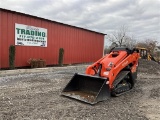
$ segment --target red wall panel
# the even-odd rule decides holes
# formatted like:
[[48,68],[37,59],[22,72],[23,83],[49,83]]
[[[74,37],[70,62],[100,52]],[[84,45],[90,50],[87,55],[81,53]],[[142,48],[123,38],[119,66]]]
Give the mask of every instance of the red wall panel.
[[27,66],[28,66],[27,60],[31,58],[41,58],[46,60],[48,65],[58,64],[59,47],[60,48],[64,48],[65,51],[64,56],[64,64],[81,63],[93,62],[98,60],[98,59],[102,57],[103,53],[104,35],[99,33],[90,31],[83,29],[67,25],[36,17],[23,14],[5,10],[1,11],[0,12],[0,61],[0,68],[10,67],[9,66],[8,58],[9,50],[9,46],[15,44],[15,23],[29,25],[44,28],[48,29],[47,30],[47,47],[22,46],[16,46],[16,59],[15,61],[16,67]]

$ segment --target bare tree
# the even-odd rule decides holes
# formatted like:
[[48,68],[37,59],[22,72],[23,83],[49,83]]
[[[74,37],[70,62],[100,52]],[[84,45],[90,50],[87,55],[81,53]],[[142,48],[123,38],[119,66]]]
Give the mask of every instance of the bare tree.
[[124,26],[121,26],[119,30],[115,31],[110,35],[108,35],[108,38],[110,42],[113,42],[111,43],[115,45],[116,44],[119,46],[126,45],[124,46],[133,47],[135,45],[136,41],[133,37],[134,36],[130,37],[128,33],[129,31],[127,26],[123,25]]
[[130,48],[131,48],[135,47],[137,42],[136,39],[134,39],[133,35],[132,37],[128,36],[125,36],[123,40],[123,44]]
[[147,39],[144,41],[138,42],[136,46],[139,47],[147,48],[150,53],[153,54],[154,53],[154,49],[158,43],[156,40],[151,39]]

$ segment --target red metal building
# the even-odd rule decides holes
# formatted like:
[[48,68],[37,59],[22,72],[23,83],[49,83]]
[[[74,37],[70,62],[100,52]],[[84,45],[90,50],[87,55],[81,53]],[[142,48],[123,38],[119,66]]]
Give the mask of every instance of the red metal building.
[[28,59],[33,58],[41,58],[46,60],[47,64],[47,65],[51,65],[58,64],[59,47],[60,48],[64,48],[64,64],[82,63],[93,62],[97,60],[102,57],[103,53],[104,40],[104,36],[105,34],[85,29],[65,24],[46,19],[34,16],[21,13],[9,10],[3,9],[0,8],[0,68],[5,68],[9,67],[9,46],[11,45],[15,45],[15,32],[16,32],[15,28],[16,24],[20,24],[24,25],[33,26],[41,28],[47,29],[47,47],[30,46],[16,45],[16,49],[15,64],[16,67],[28,66],[28,62],[27,64]]

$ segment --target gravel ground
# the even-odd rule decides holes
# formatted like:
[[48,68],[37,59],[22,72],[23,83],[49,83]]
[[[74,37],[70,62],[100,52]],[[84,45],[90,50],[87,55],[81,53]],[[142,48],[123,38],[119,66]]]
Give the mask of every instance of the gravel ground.
[[160,120],[160,103],[159,105],[160,97],[160,66],[154,62],[150,61],[141,60],[139,63],[139,70],[138,75],[137,82],[134,89],[127,93],[119,97],[114,97],[110,98],[106,101],[100,102],[95,105],[91,105],[77,101],[75,100],[60,96],[62,90],[74,74],[76,72],[80,73],[84,73],[86,65],[82,65],[70,67],[65,67],[58,70],[53,70],[48,72],[38,73],[19,74],[7,76],[1,75],[0,80],[0,120]]

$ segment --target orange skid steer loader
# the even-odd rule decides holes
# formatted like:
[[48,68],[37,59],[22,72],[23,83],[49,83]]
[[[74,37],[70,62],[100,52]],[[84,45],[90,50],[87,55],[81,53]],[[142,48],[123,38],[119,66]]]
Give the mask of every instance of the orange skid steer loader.
[[120,47],[116,47],[108,54],[103,57],[93,64],[87,67],[86,72],[86,74],[81,74],[75,73],[75,74],[66,86],[62,91],[61,95],[76,99],[90,104],[94,104],[101,101],[106,100],[111,96],[118,96],[132,89],[135,83],[135,81],[137,77],[137,69],[138,65],[139,53],[138,49],[135,48],[131,50],[131,49]]

